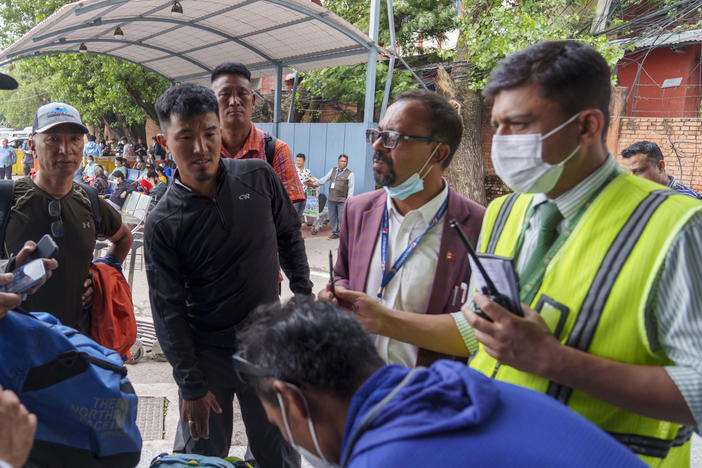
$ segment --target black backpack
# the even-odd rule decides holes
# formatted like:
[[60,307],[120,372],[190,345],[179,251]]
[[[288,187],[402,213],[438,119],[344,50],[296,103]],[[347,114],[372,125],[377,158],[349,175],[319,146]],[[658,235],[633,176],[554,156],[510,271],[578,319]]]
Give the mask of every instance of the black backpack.
[[273,162],[275,154],[275,150],[276,138],[267,133],[266,133],[264,138],[266,159],[269,164],[273,167]]

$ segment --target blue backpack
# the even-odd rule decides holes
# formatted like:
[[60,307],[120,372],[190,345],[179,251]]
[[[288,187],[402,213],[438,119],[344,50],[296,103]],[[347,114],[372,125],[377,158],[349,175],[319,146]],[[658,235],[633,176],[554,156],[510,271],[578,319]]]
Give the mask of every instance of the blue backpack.
[[192,467],[211,468],[252,468],[252,465],[236,457],[228,457],[224,459],[216,457],[194,454],[176,453],[170,454],[166,453],[162,453],[152,460],[149,468],[188,468]]
[[45,313],[23,314],[12,310],[0,322],[0,386],[15,392],[21,401],[39,419],[29,466],[69,467],[108,467],[112,468],[133,467],[139,462],[142,440],[136,424],[137,399],[132,386],[126,377],[127,371],[118,353],[99,345],[89,338],[73,329],[63,325],[52,315]]

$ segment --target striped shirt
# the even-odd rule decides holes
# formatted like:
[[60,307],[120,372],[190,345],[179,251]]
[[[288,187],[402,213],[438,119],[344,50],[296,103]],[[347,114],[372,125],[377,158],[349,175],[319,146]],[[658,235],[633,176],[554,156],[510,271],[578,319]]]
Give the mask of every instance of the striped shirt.
[[[702,212],[697,212],[674,238],[658,277],[649,295],[646,310],[648,336],[658,340],[651,343],[653,350],[661,349],[675,364],[664,368],[678,388],[695,418],[698,434],[702,426],[702,287]],[[617,165],[611,154],[602,166],[572,189],[554,200],[564,217],[558,228],[560,233],[583,205],[615,174],[628,172]],[[522,273],[536,245],[540,223],[539,206],[547,201],[545,194],[536,194],[533,199],[534,213],[525,232],[523,244],[515,260],[517,272]],[[477,351],[477,343],[473,332],[461,312],[452,314],[471,355]]]
[[702,199],[702,195],[689,187],[680,183],[676,182],[673,176],[668,175],[669,182],[668,187],[681,193],[685,195],[691,196],[698,199]]
[[[281,181],[293,203],[301,202],[306,200],[306,196],[295,165],[290,147],[280,139],[276,139],[275,146],[275,151],[272,166]],[[256,129],[255,125],[251,122],[251,130],[241,149],[237,153],[233,155],[225,148],[223,143],[220,154],[222,158],[246,159],[253,158],[267,160],[265,149],[265,140],[266,132]]]

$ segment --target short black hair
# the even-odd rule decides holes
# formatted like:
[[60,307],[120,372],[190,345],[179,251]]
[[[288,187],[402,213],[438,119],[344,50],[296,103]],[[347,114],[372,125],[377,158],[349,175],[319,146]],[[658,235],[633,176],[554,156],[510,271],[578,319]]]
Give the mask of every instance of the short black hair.
[[113,178],[119,178],[124,180],[126,178],[122,171],[116,170],[112,173]]
[[160,127],[165,130],[170,122],[171,115],[175,114],[183,118],[189,118],[208,113],[214,113],[219,118],[217,99],[211,90],[201,85],[189,83],[171,87],[166,90],[156,101],[155,107],[159,120]]
[[502,59],[492,72],[489,81],[482,94],[490,103],[500,92],[536,83],[540,88],[542,97],[557,102],[568,117],[583,110],[594,108],[599,110],[604,116],[603,140],[605,139],[610,120],[609,107],[611,96],[611,70],[602,55],[589,45],[573,41],[549,41],[535,44]]
[[242,331],[238,333],[240,349],[245,359],[257,366],[270,370],[273,375],[250,379],[260,397],[270,402],[277,401],[269,376],[339,398],[350,398],[358,388],[371,374],[384,365],[369,336],[355,318],[329,301],[318,301],[300,294],[283,305],[276,303],[257,307],[247,318]]
[[164,168],[160,166],[156,166],[155,169],[156,172],[159,173],[163,173],[165,176],[165,170]]
[[346,159],[348,162],[348,158],[349,159],[347,155],[343,154],[340,154],[338,158],[338,160],[342,158]]
[[96,136],[94,135],[88,135],[88,141],[92,141],[92,142],[96,141]]
[[152,170],[151,170],[147,172],[146,177],[149,178],[158,178],[158,176],[156,172]]
[[645,154],[648,160],[655,165],[657,162],[665,160],[659,147],[656,143],[648,141],[639,141],[622,150],[621,155],[624,158],[630,158],[640,153]]
[[426,111],[425,116],[425,123],[430,132],[430,136],[438,141],[448,144],[450,148],[450,152],[443,164],[444,168],[448,167],[461,141],[463,129],[462,121],[455,108],[449,101],[442,96],[434,92],[421,89],[402,92],[395,99],[395,103],[405,100],[409,100],[418,102],[423,105]]
[[129,139],[125,136],[124,136],[119,139],[122,141],[127,142],[128,140]]
[[237,62],[226,62],[217,66],[211,74],[211,83],[215,81],[219,76],[226,75],[235,75],[242,76],[250,82],[251,80],[251,74],[248,68],[244,64]]
[[298,153],[296,156],[296,158],[303,158],[301,159],[306,160],[306,157],[304,153]]

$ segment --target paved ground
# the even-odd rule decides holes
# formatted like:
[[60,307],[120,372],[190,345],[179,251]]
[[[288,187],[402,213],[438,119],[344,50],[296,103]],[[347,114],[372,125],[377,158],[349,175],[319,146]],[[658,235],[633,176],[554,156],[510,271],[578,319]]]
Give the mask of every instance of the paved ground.
[[[129,376],[139,396],[166,397],[170,403],[165,413],[165,434],[161,440],[145,440],[140,468],[147,468],[152,458],[161,453],[171,451],[178,419],[177,404],[177,388],[172,377],[170,364],[151,360],[143,360],[137,364],[129,366]],[[315,292],[323,288],[328,280],[328,253],[332,248],[335,258],[339,241],[327,240],[328,231],[319,233],[316,237],[311,235],[307,226],[302,228]],[[148,291],[140,252],[136,256],[136,268],[133,289],[133,293],[136,313],[142,318],[150,318],[150,308],[148,300]],[[236,410],[231,455],[243,457],[246,446],[246,434],[239,414]],[[694,435],[691,465],[694,468],[702,468],[702,438]],[[286,299],[292,296],[285,282],[282,298]],[[305,463],[305,467],[311,466]]]

